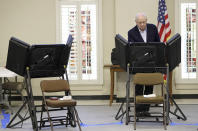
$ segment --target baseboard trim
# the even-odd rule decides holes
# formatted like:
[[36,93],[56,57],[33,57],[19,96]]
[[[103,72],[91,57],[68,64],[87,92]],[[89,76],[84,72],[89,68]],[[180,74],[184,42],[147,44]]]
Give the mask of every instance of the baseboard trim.
[[197,99],[198,98],[198,94],[173,94],[173,98],[176,99]]
[[[76,95],[78,96],[73,96],[74,99],[79,100],[109,100],[110,96],[108,95],[86,95],[80,96],[82,95]],[[198,94],[173,94],[173,98],[176,99],[198,99]],[[115,94],[113,97],[114,101],[115,99],[117,103],[118,101],[118,103],[123,101],[126,99],[123,97],[117,97]],[[21,97],[19,96],[12,96],[11,99],[13,101],[21,101]],[[34,100],[36,101],[40,101],[42,100],[42,96],[34,96]],[[133,100],[133,98],[129,98],[132,100]],[[47,97],[51,97],[53,96],[49,96]],[[57,96],[55,97],[59,97],[61,96]]]

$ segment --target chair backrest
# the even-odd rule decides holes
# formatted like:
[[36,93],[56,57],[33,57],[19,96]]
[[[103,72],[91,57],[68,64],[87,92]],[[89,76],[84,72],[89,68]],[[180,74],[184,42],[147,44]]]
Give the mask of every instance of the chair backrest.
[[163,74],[161,73],[137,73],[134,75],[133,82],[134,84],[147,85],[155,85],[162,84],[164,83]]
[[66,91],[70,91],[69,85],[67,81],[65,80],[42,80],[40,84],[42,92],[55,92]]

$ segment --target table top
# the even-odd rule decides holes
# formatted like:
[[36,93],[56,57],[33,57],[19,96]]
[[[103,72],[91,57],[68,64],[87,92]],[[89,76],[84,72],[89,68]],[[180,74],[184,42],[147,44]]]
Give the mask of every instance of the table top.
[[0,77],[13,77],[17,76],[17,74],[9,70],[4,67],[0,67]]
[[104,67],[108,67],[115,68],[120,68],[120,65],[111,65],[107,64],[109,65],[104,65]]

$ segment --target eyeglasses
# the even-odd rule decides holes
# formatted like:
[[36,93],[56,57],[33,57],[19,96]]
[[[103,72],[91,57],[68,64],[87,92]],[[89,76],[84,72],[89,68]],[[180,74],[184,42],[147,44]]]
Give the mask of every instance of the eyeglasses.
[[139,21],[141,22],[136,22],[139,24],[146,24],[147,21]]

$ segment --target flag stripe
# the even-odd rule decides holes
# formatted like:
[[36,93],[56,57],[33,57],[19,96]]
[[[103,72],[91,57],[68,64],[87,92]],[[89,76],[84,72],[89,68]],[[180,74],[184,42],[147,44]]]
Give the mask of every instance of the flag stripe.
[[166,42],[168,37],[170,36],[171,32],[170,21],[169,23],[167,8],[165,2],[165,0],[159,0],[158,15],[158,23],[157,28],[158,26],[158,31],[160,38],[161,42]]

